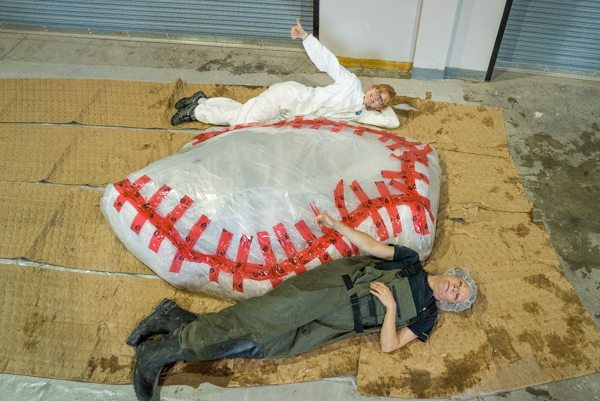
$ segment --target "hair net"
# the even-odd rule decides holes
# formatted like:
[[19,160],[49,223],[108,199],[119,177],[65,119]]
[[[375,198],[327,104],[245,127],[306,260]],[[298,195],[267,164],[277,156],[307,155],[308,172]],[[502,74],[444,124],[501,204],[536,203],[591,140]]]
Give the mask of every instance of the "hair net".
[[471,294],[468,300],[460,303],[452,303],[436,300],[436,303],[439,309],[446,311],[459,312],[463,311],[471,307],[474,302],[476,298],[477,292],[477,287],[474,281],[471,277],[469,273],[468,269],[460,267],[456,268],[450,269],[445,272],[445,275],[452,275],[460,278],[467,282],[471,289]]

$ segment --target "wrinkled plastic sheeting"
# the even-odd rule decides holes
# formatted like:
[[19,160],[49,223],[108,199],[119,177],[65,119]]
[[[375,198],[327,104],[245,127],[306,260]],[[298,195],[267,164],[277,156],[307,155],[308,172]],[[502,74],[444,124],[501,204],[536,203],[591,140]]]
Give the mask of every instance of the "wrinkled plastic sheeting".
[[324,120],[297,120],[270,125],[253,124],[200,134],[174,155],[158,161],[128,176],[126,180],[108,185],[101,203],[101,208],[116,234],[129,250],[157,274],[175,287],[240,300],[264,294],[283,280],[337,258],[356,255],[358,250],[336,232],[314,226],[313,220],[316,212],[327,210],[331,216],[388,244],[404,245],[418,252],[425,261],[433,246],[439,198],[441,171],[436,150],[430,146],[388,132]]
[[137,400],[132,385],[111,385],[61,380],[6,374],[0,374],[0,399],[4,400],[19,401],[63,401],[68,400],[91,401],[133,401]]
[[[224,388],[205,383],[196,388],[185,386],[156,387],[153,401],[188,401],[192,400],[215,401],[235,400],[242,401],[279,401],[282,394],[286,394],[286,401],[303,401],[307,399],[318,401],[324,400],[331,401],[339,400],[350,401],[383,401],[389,398],[381,397],[364,396],[356,391],[356,378],[352,375],[347,375],[310,382],[285,384],[276,386],[257,386],[238,388]],[[132,385],[112,385],[61,380],[5,374],[0,374],[0,399],[14,401],[63,401],[67,400],[88,401],[137,401]]]

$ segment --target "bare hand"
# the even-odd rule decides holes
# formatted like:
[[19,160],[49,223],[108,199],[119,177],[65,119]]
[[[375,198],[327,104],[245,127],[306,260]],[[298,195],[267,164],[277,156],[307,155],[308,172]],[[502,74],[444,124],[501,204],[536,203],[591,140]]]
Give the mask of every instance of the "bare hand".
[[380,282],[370,282],[370,289],[371,287],[370,293],[377,297],[389,311],[390,310],[396,311],[396,302],[390,289],[384,284]]
[[296,19],[297,25],[291,28],[291,35],[292,39],[296,39],[301,38],[302,40],[306,39],[309,35],[304,30],[301,25],[299,21],[299,18]]
[[324,226],[328,228],[333,228],[336,223],[338,223],[338,221],[332,218],[328,215],[326,210],[322,213],[321,213],[314,218],[314,224],[319,227]]

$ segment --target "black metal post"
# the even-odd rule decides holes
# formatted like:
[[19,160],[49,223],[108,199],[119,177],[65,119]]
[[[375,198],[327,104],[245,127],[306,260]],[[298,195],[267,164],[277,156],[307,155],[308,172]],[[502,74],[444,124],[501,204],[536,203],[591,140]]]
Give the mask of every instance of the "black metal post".
[[485,82],[490,82],[499,50],[505,30],[506,26],[509,16],[513,1],[514,0],[507,0],[505,6],[504,11],[495,43],[486,75]]
[[319,37],[319,27],[320,5],[320,1],[318,0],[313,0],[313,31],[312,33],[314,37],[318,39]]

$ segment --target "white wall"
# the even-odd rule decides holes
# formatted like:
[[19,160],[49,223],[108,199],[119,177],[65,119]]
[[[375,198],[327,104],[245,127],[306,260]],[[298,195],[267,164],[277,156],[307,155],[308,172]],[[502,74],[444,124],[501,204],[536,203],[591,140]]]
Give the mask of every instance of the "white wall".
[[443,71],[445,67],[452,35],[457,7],[459,0],[424,0],[421,15],[419,28],[417,37],[415,54],[413,68],[419,68]]
[[414,62],[413,67],[429,70],[442,71],[447,67],[469,70],[487,71],[506,0],[320,0],[320,40],[338,56],[362,59],[373,59],[402,62]]
[[371,59],[401,62],[412,62],[416,32],[420,10],[421,0],[320,0],[320,8],[319,35],[321,42],[327,46],[336,56],[363,59]]
[[446,66],[456,68],[483,71],[487,70],[505,6],[506,0],[459,0],[458,10],[453,40],[451,44]]

